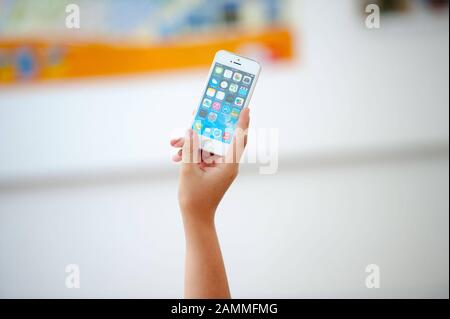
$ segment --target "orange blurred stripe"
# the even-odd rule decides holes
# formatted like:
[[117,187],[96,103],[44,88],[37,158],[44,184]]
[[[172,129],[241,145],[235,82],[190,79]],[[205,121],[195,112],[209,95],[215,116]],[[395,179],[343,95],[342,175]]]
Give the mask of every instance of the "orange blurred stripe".
[[[54,78],[65,78],[99,76],[178,69],[188,67],[209,66],[216,51],[224,49],[234,52],[240,52],[244,46],[252,45],[263,48],[274,59],[288,59],[293,57],[293,42],[291,32],[286,28],[280,28],[254,34],[248,34],[236,37],[221,36],[219,40],[202,42],[178,44],[169,43],[164,45],[147,47],[142,46],[119,45],[95,43],[84,43],[65,45],[63,44],[27,41],[13,42],[0,42],[0,49],[14,49],[26,46],[35,53],[38,67],[34,79],[39,80]],[[47,65],[45,53],[51,46],[58,46],[63,48],[63,57],[59,65]],[[0,65],[0,82],[13,82],[16,77],[11,75],[2,77],[2,68]]]

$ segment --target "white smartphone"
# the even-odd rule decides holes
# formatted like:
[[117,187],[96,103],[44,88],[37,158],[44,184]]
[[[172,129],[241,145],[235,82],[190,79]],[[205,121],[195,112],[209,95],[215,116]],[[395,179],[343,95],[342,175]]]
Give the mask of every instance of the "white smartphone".
[[261,70],[260,64],[250,59],[225,51],[219,51],[216,55],[211,67],[208,77],[207,83],[197,110],[194,114],[192,129],[197,132],[200,138],[200,148],[204,150],[223,157],[227,152],[233,140],[235,130],[242,110],[249,105],[253,93]]

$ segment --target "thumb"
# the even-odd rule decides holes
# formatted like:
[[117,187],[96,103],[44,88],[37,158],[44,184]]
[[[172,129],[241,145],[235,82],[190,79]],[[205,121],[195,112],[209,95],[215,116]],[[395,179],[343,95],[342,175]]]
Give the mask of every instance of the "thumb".
[[232,144],[226,156],[226,163],[233,163],[238,164],[244,152],[247,142],[247,138],[248,130],[250,122],[250,108],[244,108],[241,113],[235,132]]

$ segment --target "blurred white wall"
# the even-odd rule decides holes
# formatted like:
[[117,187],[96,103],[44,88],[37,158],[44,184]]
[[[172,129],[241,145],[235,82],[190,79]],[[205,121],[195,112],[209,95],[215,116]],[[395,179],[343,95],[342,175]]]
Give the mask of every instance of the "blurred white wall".
[[[234,297],[407,297],[449,297],[449,200],[448,165],[449,71],[448,13],[442,16],[415,15],[398,19],[392,17],[384,19],[380,30],[367,30],[357,1],[311,1],[293,1],[297,32],[299,60],[293,64],[266,66],[252,103],[252,126],[280,128],[280,161],[277,175],[261,176],[254,165],[245,165],[242,174],[221,205],[217,222]],[[205,79],[205,70],[83,82],[44,84],[0,89],[0,297],[182,297],[184,240],[176,200],[176,166],[170,163],[169,136],[174,128],[187,126]],[[72,262],[81,266],[81,289],[66,289],[64,267]],[[365,266],[376,263],[381,269],[381,289],[365,288]]]

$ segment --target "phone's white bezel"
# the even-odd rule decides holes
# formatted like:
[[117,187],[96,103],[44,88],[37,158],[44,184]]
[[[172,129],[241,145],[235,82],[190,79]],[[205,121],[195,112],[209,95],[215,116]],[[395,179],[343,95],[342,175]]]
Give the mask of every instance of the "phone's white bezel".
[[[232,53],[224,50],[222,50],[217,52],[207,77],[205,88],[200,101],[194,113],[191,121],[191,125],[193,123],[201,105],[203,97],[209,86],[209,81],[214,70],[216,63],[247,73],[253,74],[255,76],[245,103],[243,108],[248,107],[250,102],[260,74],[261,68],[260,64],[255,61]],[[203,136],[199,136],[201,141],[200,148],[204,150],[220,156],[226,155],[231,144],[227,144],[220,141]]]

